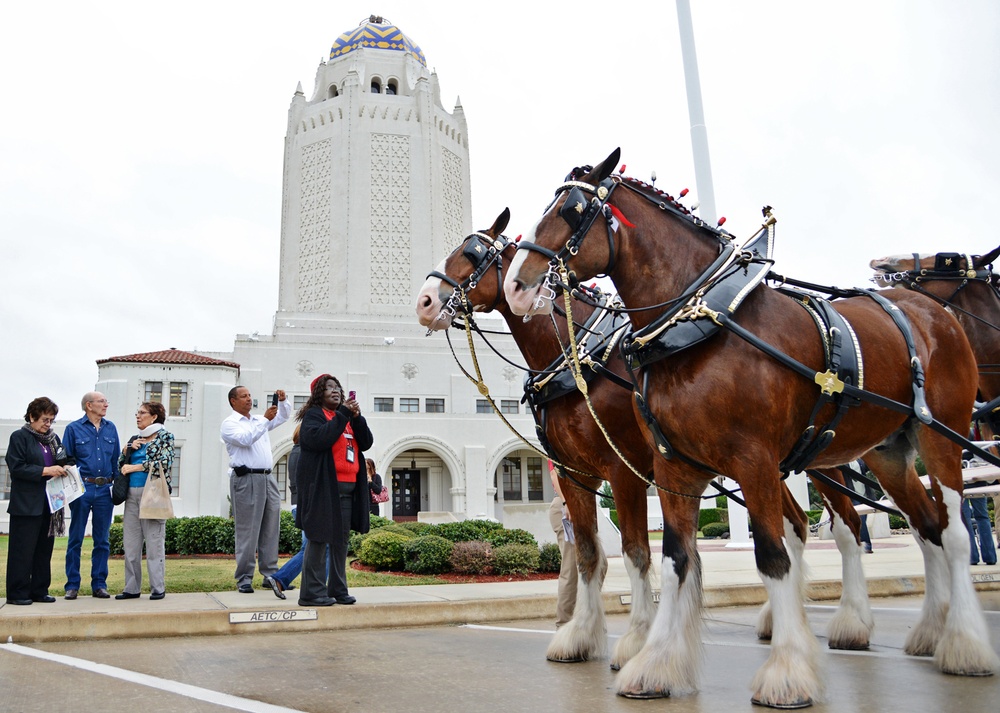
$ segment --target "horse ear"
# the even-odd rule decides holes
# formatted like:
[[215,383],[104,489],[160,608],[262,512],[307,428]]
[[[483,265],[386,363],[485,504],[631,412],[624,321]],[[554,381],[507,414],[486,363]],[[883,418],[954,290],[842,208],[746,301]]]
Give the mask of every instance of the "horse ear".
[[974,268],[977,269],[990,264],[1000,255],[1000,245],[985,255],[973,257]]
[[607,178],[612,174],[618,165],[620,154],[620,147],[617,147],[594,171],[595,179],[596,183],[599,183]]
[[505,207],[503,211],[497,218],[490,230],[490,233],[494,236],[500,236],[506,228],[509,222],[510,216],[509,208]]

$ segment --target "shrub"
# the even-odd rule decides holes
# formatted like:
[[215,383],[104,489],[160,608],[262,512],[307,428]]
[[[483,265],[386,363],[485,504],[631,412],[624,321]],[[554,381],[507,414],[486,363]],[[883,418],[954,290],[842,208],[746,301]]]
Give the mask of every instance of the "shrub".
[[533,547],[537,550],[538,546],[536,539],[530,532],[522,529],[504,529],[502,528],[493,532],[486,538],[494,548],[500,547],[511,544],[529,545]]
[[889,514],[889,520],[890,528],[895,530],[899,529],[908,530],[909,526],[904,516]]
[[177,552],[184,555],[199,554],[233,554],[235,546],[235,527],[233,519],[214,516],[202,516],[194,518],[181,518],[176,532]]
[[404,523],[393,523],[379,528],[378,532],[391,532],[402,536],[408,539],[416,538],[416,534],[410,529],[406,527]]
[[435,574],[447,571],[449,567],[449,560],[454,544],[450,540],[433,535],[415,537],[405,544],[405,571],[421,574]]
[[295,554],[301,549],[302,543],[302,532],[299,528],[295,526],[294,517],[290,511],[282,510],[280,514],[279,545],[279,552],[287,554]]
[[721,512],[718,508],[704,508],[699,511],[699,516],[698,529],[703,531],[705,526],[711,523],[723,522],[723,518]]
[[110,555],[115,556],[124,554],[123,545],[123,524],[115,522],[110,526],[109,538],[110,550]]
[[716,508],[724,510],[728,508],[727,497],[724,495],[718,495],[715,499]]
[[547,543],[541,547],[539,558],[539,570],[543,572],[559,572],[561,568],[561,553],[557,543]]
[[810,525],[815,525],[819,523],[824,513],[823,508],[818,510],[807,510],[806,514]]
[[398,525],[417,536],[421,536],[435,534],[433,531],[434,525],[428,523],[416,521],[401,522]]
[[508,544],[494,548],[494,561],[493,568],[499,574],[528,574],[538,570],[540,557],[538,546],[523,544]]
[[362,543],[371,533],[367,533],[363,534],[355,531],[352,531],[349,536],[348,545],[348,555],[352,555],[357,556]]
[[177,554],[177,536],[179,529],[181,520],[178,518],[172,518],[165,521],[165,542],[164,544],[165,554]]
[[370,529],[374,530],[374,529],[386,526],[387,525],[392,524],[393,521],[387,518],[375,515],[370,515]]
[[465,520],[460,522],[446,523],[435,525],[431,533],[445,538],[455,542],[486,540],[492,532],[503,529],[502,524],[487,520]]
[[707,538],[715,538],[730,534],[730,528],[728,523],[714,522],[706,525],[702,530],[703,536]]
[[486,541],[461,541],[454,544],[449,560],[452,569],[456,572],[464,574],[486,574],[491,570],[493,563],[492,546]]
[[405,545],[413,537],[394,532],[387,531],[387,526],[365,536],[359,548],[358,557],[362,564],[382,570],[403,570],[405,562]]

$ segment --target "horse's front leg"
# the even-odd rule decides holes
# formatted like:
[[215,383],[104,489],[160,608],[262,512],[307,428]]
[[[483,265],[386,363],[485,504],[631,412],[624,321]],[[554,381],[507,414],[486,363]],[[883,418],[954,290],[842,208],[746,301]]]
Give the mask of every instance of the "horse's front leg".
[[566,663],[580,662],[605,656],[607,648],[607,635],[606,620],[601,597],[601,589],[607,569],[607,561],[598,537],[595,497],[570,483],[562,487],[573,525],[577,565],[576,598],[572,619],[558,629],[549,646],[545,657],[550,661]]
[[[701,637],[702,584],[700,559],[696,547],[697,518],[699,503],[698,498],[687,498],[660,492],[664,521],[660,604],[645,644],[638,654],[623,666],[616,680],[617,694],[631,698],[660,698],[696,691],[703,655]],[[678,480],[660,477],[662,463],[657,461],[657,482],[676,486]]]
[[801,556],[789,556],[787,544],[801,539],[792,523],[786,520],[781,509],[775,506],[774,489],[781,487],[776,470],[773,478],[744,478],[741,484],[753,525],[755,552],[758,571],[768,592],[772,616],[771,654],[752,680],[752,703],[778,708],[805,707],[822,697],[823,685],[820,670],[820,648],[806,621],[803,597],[803,581]]
[[628,630],[618,641],[612,653],[610,666],[614,670],[618,670],[639,652],[645,643],[656,612],[656,605],[653,599],[653,585],[651,577],[651,563],[647,519],[647,506],[646,485],[625,467],[619,467],[616,472],[613,489],[620,527],[624,560],[631,587],[632,599]]
[[[795,565],[791,571],[798,573],[799,585],[805,599],[805,570],[804,553],[805,545],[808,535],[808,518],[797,503],[786,485],[782,482],[782,511],[786,532],[793,532],[794,536],[787,539],[788,554]],[[762,607],[758,618],[757,637],[763,640],[770,640],[772,636],[773,622],[770,599]]]

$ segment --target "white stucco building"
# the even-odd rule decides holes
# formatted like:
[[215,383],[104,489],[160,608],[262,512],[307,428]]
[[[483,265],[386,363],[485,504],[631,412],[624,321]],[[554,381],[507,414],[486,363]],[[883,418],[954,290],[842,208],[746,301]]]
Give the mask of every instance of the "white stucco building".
[[[456,366],[442,333],[425,337],[414,316],[414,298],[427,273],[472,230],[469,131],[460,101],[449,111],[442,105],[436,73],[429,71],[422,50],[389,21],[373,17],[335,39],[328,60],[318,66],[312,91],[295,90],[288,112],[281,204],[280,283],[272,334],[237,334],[231,353],[196,353],[137,343],[137,353],[100,359],[97,389],[109,395],[109,418],[116,423],[123,440],[134,431],[134,413],[141,402],[152,397],[168,404],[167,428],[175,434],[179,457],[174,471],[176,515],[228,514],[227,456],[218,435],[221,421],[230,411],[225,394],[236,384],[247,386],[263,408],[274,389],[285,389],[297,406],[307,398],[310,381],[324,371],[336,375],[348,390],[355,390],[377,441],[370,452],[393,494],[382,513],[395,518],[504,517],[533,504],[541,509],[552,495],[542,456],[528,449],[501,421]],[[521,402],[523,374],[484,348],[477,356],[497,404],[521,433],[534,440],[534,424]],[[291,423],[271,433],[276,476],[287,503],[285,460],[291,446]],[[510,338],[496,338],[496,344],[513,362],[524,363]],[[465,366],[471,365],[463,333],[452,340]],[[0,448],[6,448],[10,433],[21,422],[0,423]],[[0,497],[10,491],[6,467],[0,463]],[[486,226],[494,216],[475,216]],[[62,415],[78,413],[66,404]]]

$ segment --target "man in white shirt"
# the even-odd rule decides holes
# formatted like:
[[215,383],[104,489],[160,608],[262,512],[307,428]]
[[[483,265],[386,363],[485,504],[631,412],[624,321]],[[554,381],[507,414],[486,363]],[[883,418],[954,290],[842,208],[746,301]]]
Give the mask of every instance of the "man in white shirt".
[[268,432],[288,420],[291,414],[291,406],[283,390],[275,391],[279,403],[270,405],[263,415],[250,416],[253,402],[249,389],[238,385],[229,392],[229,400],[234,412],[224,420],[221,427],[221,437],[228,451],[231,501],[235,524],[235,547],[237,588],[240,593],[253,593],[252,580],[256,562],[265,581],[280,599],[284,597],[275,586],[271,577],[277,570],[281,502],[276,480],[272,473],[272,455]]

